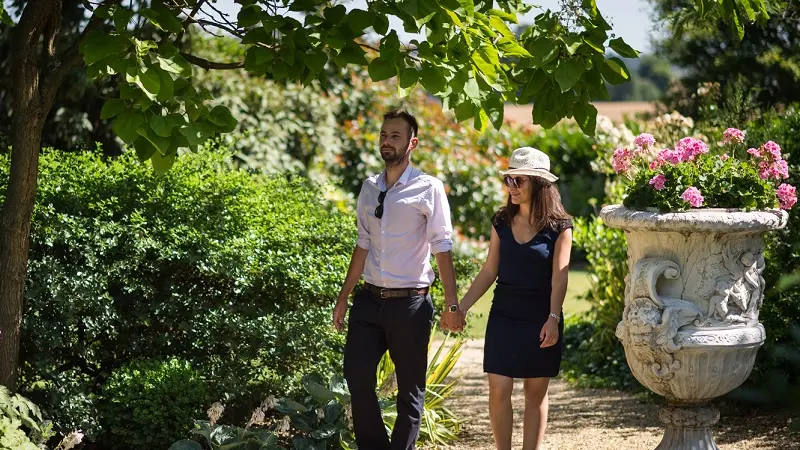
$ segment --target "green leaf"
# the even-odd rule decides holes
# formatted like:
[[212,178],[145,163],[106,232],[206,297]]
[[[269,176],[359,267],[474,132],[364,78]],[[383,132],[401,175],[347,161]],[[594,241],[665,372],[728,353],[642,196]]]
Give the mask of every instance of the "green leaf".
[[311,11],[314,9],[318,2],[317,0],[293,0],[289,5],[289,10],[298,12],[305,11]]
[[406,68],[401,71],[399,78],[399,84],[402,88],[406,89],[411,87],[418,81],[419,75],[416,69],[412,68]]
[[374,31],[379,34],[384,36],[387,34],[389,27],[389,22],[388,18],[384,15],[378,14],[380,15],[376,15],[375,22],[373,26]]
[[730,15],[730,17],[737,32],[738,39],[741,41],[744,36],[744,24],[741,20],[737,11],[733,10]]
[[640,52],[634,49],[624,42],[622,38],[615,38],[610,41],[609,44],[612,50],[622,57],[627,58],[637,58]]
[[325,52],[320,50],[321,51],[311,52],[306,54],[305,61],[309,69],[313,74],[317,74],[324,68],[328,61],[328,56]]
[[326,387],[321,384],[311,376],[307,375],[302,377],[301,382],[306,391],[313,397],[321,403],[325,404],[336,398],[334,393]]
[[208,124],[200,122],[190,122],[179,130],[180,133],[187,138],[189,145],[195,149],[204,144],[207,139],[213,136],[214,132]]
[[530,41],[526,47],[533,58],[532,62],[535,67],[540,67],[545,65],[554,60],[558,55],[558,49],[552,40],[546,37],[543,37]]
[[80,50],[84,55],[85,62],[87,66],[92,64],[105,58],[123,53],[130,49],[131,43],[123,37],[116,34],[107,34],[97,30],[94,30],[89,32],[80,44]]
[[170,446],[168,450],[202,450],[202,446],[198,443],[194,441],[188,440],[181,440],[174,443]]
[[101,110],[100,117],[103,121],[104,120],[111,118],[117,115],[122,112],[125,108],[125,102],[120,99],[108,99],[104,104]]
[[110,5],[109,9],[110,11],[110,17],[113,18],[116,30],[121,33],[127,30],[129,24],[132,18],[134,13],[132,10],[120,5]]
[[425,61],[420,72],[420,81],[425,89],[432,94],[436,94],[444,90],[447,81],[440,69]]
[[138,57],[143,57],[148,54],[150,50],[158,47],[157,42],[150,40],[141,40],[134,38],[134,43]]
[[473,125],[476,130],[483,132],[489,122],[489,118],[486,112],[482,109],[480,109],[473,119]]
[[336,25],[340,23],[345,16],[347,11],[344,5],[338,5],[326,7],[323,11],[323,15],[325,18],[325,22],[326,22],[332,25]]
[[220,128],[220,131],[226,133],[232,132],[236,127],[238,123],[228,108],[222,105],[216,105],[209,113],[209,120]]
[[464,10],[467,16],[468,17],[472,17],[474,14],[475,5],[473,0],[457,0],[460,5]]
[[560,62],[554,73],[555,78],[561,88],[561,92],[568,92],[576,84],[581,77],[585,69],[584,65],[579,60],[573,59]]
[[151,156],[150,160],[156,172],[162,175],[168,172],[174,164],[178,155],[170,154],[166,155],[162,155],[158,152],[154,152]]
[[173,73],[186,77],[191,76],[192,72],[191,66],[179,53],[168,57],[160,55],[156,57],[160,67],[164,70]]
[[351,30],[356,33],[361,34],[366,29],[372,26],[376,21],[376,15],[372,12],[359,9],[352,9],[347,16],[346,21]]
[[137,131],[138,128],[147,122],[145,116],[141,113],[137,111],[123,111],[115,119],[113,127],[114,132],[126,143],[130,144],[139,138]]
[[250,27],[257,24],[261,19],[263,11],[260,5],[254,4],[250,4],[242,7],[237,16],[237,21],[239,26],[245,28]]
[[738,3],[744,11],[749,23],[755,22],[756,18],[756,13],[754,9],[750,3],[750,0],[740,0],[736,3]]
[[596,52],[605,55],[605,42],[607,38],[606,33],[599,30],[593,30],[586,35],[584,41],[587,45],[596,51]]
[[525,85],[519,98],[520,103],[529,103],[535,95],[539,93],[549,80],[548,74],[543,69],[537,69],[529,81]]
[[15,25],[13,21],[5,9],[3,5],[3,4],[0,3],[0,22],[1,22],[10,27],[12,27]]
[[513,37],[504,37],[498,41],[497,46],[503,54],[507,57],[531,57],[530,53],[517,43],[516,39],[512,36]]
[[630,74],[624,62],[618,58],[614,57],[606,59],[602,69],[603,78],[611,84],[614,85],[620,84],[630,79]]
[[483,99],[483,94],[477,81],[474,77],[470,77],[465,84],[463,90],[469,99],[479,103]]
[[157,100],[163,103],[173,99],[174,95],[174,81],[168,71],[162,70],[156,70],[159,77],[160,86],[158,95],[157,96]]
[[487,45],[483,45],[472,54],[472,60],[478,71],[484,75],[489,84],[493,84],[497,78],[496,66],[499,65],[499,57],[495,48]]
[[168,125],[167,119],[163,116],[157,115],[153,115],[150,119],[149,123],[150,127],[156,135],[163,137],[170,137],[172,133],[172,127]]
[[487,13],[487,15],[497,17],[506,21],[511,22],[517,24],[518,22],[516,15],[508,12],[496,9],[490,9]]
[[267,69],[267,64],[275,58],[276,52],[273,50],[258,46],[248,48],[245,59],[245,69],[250,72],[263,74]]
[[594,136],[596,130],[597,110],[594,106],[588,103],[579,102],[575,105],[574,112],[574,116],[584,134],[591,136]]
[[458,122],[462,122],[468,119],[473,118],[475,113],[475,109],[476,109],[471,101],[465,101],[456,106],[455,110],[456,119]]
[[159,136],[154,132],[150,129],[148,125],[144,125],[137,128],[137,133],[142,137],[148,140],[162,155],[167,153],[169,149],[170,145],[170,139],[163,137]]
[[273,40],[273,38],[267,30],[263,27],[257,27],[250,30],[246,32],[244,37],[241,42],[241,43],[245,45],[257,43],[259,42],[264,43],[271,43]]
[[499,131],[503,125],[504,115],[504,103],[499,95],[500,94],[489,94],[484,104],[484,109],[487,113],[488,117],[495,129]]
[[142,68],[138,74],[130,79],[142,89],[147,97],[151,100],[156,100],[158,94],[160,90],[160,78],[158,72],[152,68]]
[[380,57],[374,59],[369,63],[368,70],[371,79],[376,82],[383,81],[391,78],[397,74],[395,65],[391,62]]
[[161,30],[177,34],[182,30],[182,23],[170,9],[159,3],[154,3],[151,8],[144,8],[140,10],[140,14],[150,20],[152,24]]
[[133,142],[133,146],[136,152],[138,159],[142,162],[146,161],[151,158],[154,154],[158,153],[156,147],[148,140],[144,137],[140,136]]
[[563,41],[566,46],[567,51],[570,56],[574,55],[584,42],[582,37],[580,35],[572,34],[567,34],[560,39]]
[[351,64],[364,65],[368,64],[366,57],[366,52],[356,43],[350,40],[342,49],[338,55],[346,62]]

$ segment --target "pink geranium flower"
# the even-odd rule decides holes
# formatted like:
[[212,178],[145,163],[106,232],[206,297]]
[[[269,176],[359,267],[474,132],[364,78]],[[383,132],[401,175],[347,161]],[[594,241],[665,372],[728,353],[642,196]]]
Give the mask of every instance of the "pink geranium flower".
[[699,190],[695,187],[689,187],[682,194],[681,198],[695,208],[702,206],[704,199]]
[[624,173],[628,171],[631,167],[632,163],[633,153],[629,150],[625,148],[617,148],[613,154],[612,167],[615,173]]
[[740,144],[744,142],[745,135],[743,131],[735,128],[727,128],[723,134],[723,138],[722,142],[727,145],[730,144]]
[[653,186],[655,190],[660,190],[664,189],[666,180],[666,178],[663,174],[659,174],[655,176],[649,181],[649,184]]
[[777,160],[782,159],[781,150],[780,146],[776,143],[772,141],[769,141],[763,145],[764,150],[770,155],[772,159]]
[[708,146],[702,141],[689,137],[685,137],[678,142],[675,147],[676,151],[680,152],[681,157],[681,161],[693,161],[698,156],[709,152]]
[[776,194],[779,200],[780,206],[781,208],[786,210],[790,209],[794,206],[797,201],[796,190],[794,186],[784,183],[783,183],[776,189]]
[[634,139],[634,144],[639,147],[648,148],[656,144],[655,138],[651,134],[647,133],[642,133]]

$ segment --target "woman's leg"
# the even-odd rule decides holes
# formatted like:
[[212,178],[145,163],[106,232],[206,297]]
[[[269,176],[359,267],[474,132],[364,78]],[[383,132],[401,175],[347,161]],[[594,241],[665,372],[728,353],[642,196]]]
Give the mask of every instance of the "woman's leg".
[[524,422],[523,443],[523,450],[538,450],[543,440],[548,414],[548,392],[549,378],[529,378],[524,380],[525,404]]
[[489,411],[492,428],[497,450],[511,450],[511,445],[513,418],[511,399],[513,388],[513,378],[495,374],[488,374],[489,386]]

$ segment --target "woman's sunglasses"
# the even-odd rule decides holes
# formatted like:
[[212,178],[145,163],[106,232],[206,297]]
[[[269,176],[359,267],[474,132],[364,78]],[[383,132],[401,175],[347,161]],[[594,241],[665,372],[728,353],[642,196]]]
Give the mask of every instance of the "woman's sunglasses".
[[383,206],[387,191],[381,191],[378,198],[379,203],[375,210],[375,214],[376,218],[381,219],[383,215],[384,211],[384,206]]
[[527,177],[514,177],[507,175],[504,178],[504,184],[508,187],[513,187],[518,189],[527,181]]

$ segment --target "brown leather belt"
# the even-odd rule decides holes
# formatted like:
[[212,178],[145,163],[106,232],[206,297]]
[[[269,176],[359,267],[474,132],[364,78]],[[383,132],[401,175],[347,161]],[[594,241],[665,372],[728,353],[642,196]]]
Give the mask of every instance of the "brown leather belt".
[[382,288],[365,282],[364,288],[369,292],[379,296],[382,298],[404,298],[422,295],[427,295],[429,289],[428,287],[420,288]]

